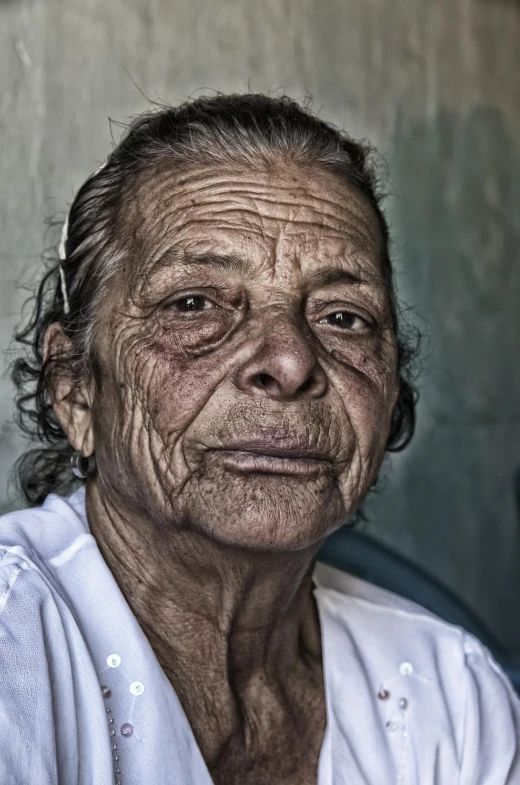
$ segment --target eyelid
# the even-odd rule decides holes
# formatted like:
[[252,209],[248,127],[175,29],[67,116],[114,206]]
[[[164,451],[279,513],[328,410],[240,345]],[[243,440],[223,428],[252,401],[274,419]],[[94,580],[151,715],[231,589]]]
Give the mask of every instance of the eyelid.
[[[211,294],[208,294],[208,289],[201,290],[196,288],[191,288],[184,291],[177,292],[173,295],[171,295],[164,300],[164,307],[172,305],[180,300],[187,299],[191,297],[199,297],[212,303],[215,307],[219,307],[219,303],[214,301],[219,299],[216,295],[214,287],[210,290]],[[213,297],[210,295],[213,294]]]
[[182,279],[177,282],[173,281],[170,283],[172,295],[181,296],[188,294],[199,294],[203,296],[206,296],[208,292],[223,297],[230,294],[231,289],[229,286],[216,284],[213,283],[210,285],[199,283],[185,279],[184,282]]
[[352,314],[363,320],[370,328],[375,329],[377,325],[377,318],[364,309],[356,305],[350,303],[329,301],[315,304],[316,307],[311,309],[314,313],[313,316],[318,322],[335,313],[344,312]]
[[361,315],[353,311],[344,309],[336,309],[322,316],[318,321],[319,324],[326,323],[326,319],[336,313],[347,313],[359,319],[364,324],[364,328],[344,328],[337,325],[331,324],[327,325],[332,328],[346,333],[351,332],[364,332],[365,330],[374,331],[374,325]]

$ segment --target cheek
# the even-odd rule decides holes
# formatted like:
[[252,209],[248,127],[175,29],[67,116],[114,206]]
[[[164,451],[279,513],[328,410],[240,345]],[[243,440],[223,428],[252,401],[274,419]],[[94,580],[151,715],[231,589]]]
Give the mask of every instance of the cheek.
[[387,439],[390,417],[394,400],[395,379],[393,369],[386,366],[380,367],[370,356],[363,362],[364,355],[360,355],[360,364],[355,366],[338,366],[330,376],[356,437],[357,448],[362,454],[367,455],[374,451],[378,452],[383,449]]
[[386,332],[381,335],[374,334],[368,337],[344,342],[338,342],[328,347],[329,354],[335,362],[331,372],[335,386],[343,402],[350,419],[357,424],[356,429],[361,435],[367,434],[365,438],[376,437],[381,430],[385,430],[385,424],[389,419],[393,407],[396,384],[396,348],[393,334]]
[[370,335],[341,340],[338,336],[327,336],[329,340],[322,343],[327,353],[342,367],[353,371],[362,377],[366,377],[375,387],[383,386],[395,367],[395,343],[390,335]]
[[116,389],[119,399],[118,409],[128,428],[146,425],[162,435],[172,433],[182,428],[184,424],[191,421],[218,381],[220,362],[215,356],[217,347],[230,334],[230,320],[225,313],[220,313],[216,318],[196,319],[191,322],[182,322],[164,314],[144,335],[139,333],[139,325],[131,327],[118,341],[120,349],[113,348],[111,356],[117,355],[118,359],[109,387]]
[[192,352],[186,350],[186,334],[182,333],[182,340],[176,341],[170,337],[166,340],[159,338],[152,341],[141,354],[136,373],[134,377],[140,403],[144,410],[144,419],[150,423],[150,427],[161,436],[163,443],[171,443],[183,432],[198,414],[221,380],[223,369],[222,363],[215,354],[204,354],[204,356],[193,356]]
[[150,342],[151,351],[156,351],[162,354],[171,354],[176,359],[183,356],[187,358],[205,354],[217,348],[223,340],[229,338],[239,321],[240,314],[220,308],[216,308],[198,316],[190,318],[176,317],[164,311],[159,318],[153,330],[153,337]]
[[218,348],[233,330],[236,320],[223,310],[202,319],[182,320],[164,311],[143,335],[141,322],[128,325],[122,330],[112,323],[111,331],[117,338],[110,346],[102,365],[105,369],[98,398],[97,427],[99,440],[118,445],[125,444],[127,449],[144,457],[143,451],[157,453],[174,446],[187,427],[197,416],[219,383],[224,372],[224,363]]

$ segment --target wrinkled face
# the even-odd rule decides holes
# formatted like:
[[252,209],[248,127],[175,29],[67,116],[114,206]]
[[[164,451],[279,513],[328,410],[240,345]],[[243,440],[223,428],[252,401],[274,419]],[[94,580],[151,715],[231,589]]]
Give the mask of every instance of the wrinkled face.
[[102,491],[168,526],[191,528],[243,548],[295,549],[314,543],[339,526],[356,509],[374,481],[382,460],[397,392],[395,338],[391,326],[388,296],[380,269],[380,234],[375,213],[363,196],[330,173],[291,166],[256,171],[236,165],[231,171],[215,166],[174,173],[166,170],[142,183],[126,217],[133,236],[128,262],[111,282],[102,304],[96,332],[100,372],[93,408],[95,448]]

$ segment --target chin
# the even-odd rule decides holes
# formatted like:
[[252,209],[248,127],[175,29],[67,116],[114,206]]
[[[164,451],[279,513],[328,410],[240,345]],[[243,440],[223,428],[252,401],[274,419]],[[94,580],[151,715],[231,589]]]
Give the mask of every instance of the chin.
[[223,544],[246,549],[279,551],[304,549],[317,545],[346,519],[347,513],[337,486],[329,477],[306,480],[260,473],[243,476],[221,476],[217,484],[209,477],[200,479],[196,487],[189,492],[190,500],[183,517],[187,525]]

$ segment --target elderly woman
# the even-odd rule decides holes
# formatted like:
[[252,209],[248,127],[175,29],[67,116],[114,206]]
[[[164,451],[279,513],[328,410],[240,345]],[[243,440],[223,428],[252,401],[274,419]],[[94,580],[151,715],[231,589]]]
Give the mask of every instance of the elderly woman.
[[[34,318],[21,337],[32,346],[32,358],[18,359],[13,376],[21,391],[22,424],[48,442],[24,456],[20,470],[29,509],[4,516],[0,524],[1,576],[0,654],[2,670],[0,709],[0,782],[17,784],[228,785],[501,785],[520,782],[520,706],[505,676],[479,641],[411,603],[316,561],[319,548],[329,534],[352,519],[377,478],[386,451],[404,446],[413,432],[415,394],[405,373],[410,351],[400,335],[388,250],[388,234],[366,148],[285,98],[222,95],[147,114],[133,123],[104,166],[88,179],[74,199],[63,234],[60,257],[39,287]],[[69,494],[76,476],[82,487]]]

